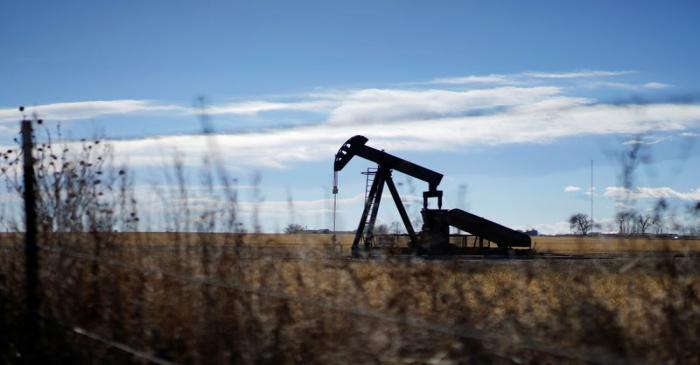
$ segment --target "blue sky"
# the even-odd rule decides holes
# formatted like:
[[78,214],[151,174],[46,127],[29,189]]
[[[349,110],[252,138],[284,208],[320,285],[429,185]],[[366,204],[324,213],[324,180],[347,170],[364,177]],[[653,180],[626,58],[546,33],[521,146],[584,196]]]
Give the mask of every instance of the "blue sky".
[[[700,132],[698,22],[700,7],[697,2],[547,2],[529,1],[470,2],[386,1],[319,2],[147,1],[97,2],[7,1],[0,3],[0,145],[9,145],[16,134],[17,105],[26,105],[52,125],[60,121],[72,139],[98,134],[114,140],[116,158],[129,162],[142,184],[155,179],[152,172],[174,148],[185,154],[193,176],[206,149],[195,103],[203,95],[227,166],[245,185],[257,171],[262,175],[263,202],[259,206],[266,230],[273,231],[293,220],[311,227],[328,227],[332,157],[342,142],[356,133],[368,136],[371,144],[443,173],[446,202],[517,228],[535,227],[547,232],[565,232],[567,215],[588,209],[589,164],[595,160],[595,214],[602,222],[612,217],[617,209],[633,203],[643,210],[661,196],[680,206],[700,199],[700,173],[696,172],[700,156],[695,142]],[[340,228],[353,229],[360,213],[363,182],[359,172],[371,164],[357,159],[341,175]],[[619,155],[638,142],[654,158],[640,168],[630,192],[621,191]],[[398,219],[390,206],[384,205],[381,218],[388,223]],[[411,195],[409,183],[399,176],[405,196]],[[424,188],[419,182],[413,182],[415,196]],[[289,194],[298,208],[289,213]],[[253,197],[244,191],[241,197],[249,202]]]

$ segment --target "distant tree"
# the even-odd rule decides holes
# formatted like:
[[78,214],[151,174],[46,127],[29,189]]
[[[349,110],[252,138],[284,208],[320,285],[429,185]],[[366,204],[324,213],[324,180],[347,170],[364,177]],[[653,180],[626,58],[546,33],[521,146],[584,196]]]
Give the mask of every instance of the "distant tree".
[[653,209],[653,216],[651,225],[654,227],[655,234],[659,234],[663,233],[664,223],[664,214],[668,208],[668,204],[665,199],[662,198],[658,200]]
[[592,228],[592,221],[586,214],[578,213],[571,216],[568,221],[570,225],[570,229],[574,232],[579,233],[585,236]]
[[392,233],[397,235],[401,233],[401,228],[399,222],[392,222],[391,225],[390,229]]
[[377,225],[379,226],[374,227],[374,234],[389,234],[389,228],[388,226],[384,224]]
[[636,215],[633,211],[621,211],[616,214],[615,219],[618,225],[618,234],[627,234],[632,233],[635,219]]
[[664,224],[663,219],[659,216],[657,215],[653,217],[652,225],[654,228],[654,233],[657,234],[662,234],[663,232],[663,228]]
[[302,225],[291,223],[284,229],[284,232],[287,234],[295,234],[300,233],[304,231],[304,227]]
[[648,214],[638,214],[636,217],[636,229],[637,233],[644,234],[645,234],[647,229],[652,225],[654,221],[654,217],[652,215]]

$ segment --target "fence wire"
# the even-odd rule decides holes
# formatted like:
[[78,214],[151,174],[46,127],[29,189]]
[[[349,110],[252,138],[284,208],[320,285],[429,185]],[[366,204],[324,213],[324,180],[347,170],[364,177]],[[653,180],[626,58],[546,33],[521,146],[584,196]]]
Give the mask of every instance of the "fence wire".
[[134,348],[126,344],[105,337],[78,326],[74,326],[60,321],[55,318],[39,313],[37,314],[43,321],[55,324],[72,333],[102,344],[110,348],[120,351],[140,360],[159,365],[174,365],[175,363],[158,357],[154,355]]

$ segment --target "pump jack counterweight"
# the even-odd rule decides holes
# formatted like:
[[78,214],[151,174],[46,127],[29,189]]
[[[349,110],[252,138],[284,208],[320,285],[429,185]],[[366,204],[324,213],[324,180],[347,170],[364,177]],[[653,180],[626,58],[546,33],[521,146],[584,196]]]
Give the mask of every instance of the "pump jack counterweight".
[[[343,169],[355,155],[377,163],[374,179],[367,193],[362,214],[352,244],[353,253],[359,252],[362,248],[367,252],[373,247],[375,238],[373,232],[382,196],[384,185],[388,187],[408,235],[410,251],[421,254],[448,254],[459,253],[460,249],[450,243],[449,227],[452,226],[478,237],[480,243],[485,239],[496,244],[499,251],[507,251],[514,247],[531,248],[531,238],[525,234],[464,211],[457,209],[448,210],[442,209],[443,192],[437,189],[444,175],[366,145],[368,138],[358,135],[345,142],[335,155],[334,166],[334,194],[337,194],[337,173]],[[428,183],[428,190],[423,193],[423,206],[421,213],[423,220],[422,230],[417,234],[414,229],[391,176],[394,170]],[[432,198],[437,198],[437,209],[430,209],[428,202]],[[483,252],[484,248],[481,244],[479,250]]]

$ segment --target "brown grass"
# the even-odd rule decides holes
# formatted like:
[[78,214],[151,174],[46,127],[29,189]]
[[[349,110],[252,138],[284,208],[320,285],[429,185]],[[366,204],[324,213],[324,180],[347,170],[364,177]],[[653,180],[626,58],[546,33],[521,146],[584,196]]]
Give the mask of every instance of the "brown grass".
[[576,254],[621,253],[630,253],[663,252],[669,251],[680,252],[696,252],[700,251],[700,239],[660,239],[640,237],[632,238],[609,236],[586,237],[576,236],[555,236],[553,237],[541,236],[539,237],[533,237],[533,246],[538,252]]
[[[329,236],[319,235],[144,234],[113,234],[98,240],[88,235],[63,235],[59,245],[44,246],[42,261],[42,314],[78,326],[164,359],[187,363],[339,363],[372,362],[384,363],[517,362],[533,363],[642,361],[700,362],[696,347],[700,337],[700,276],[696,257],[672,257],[700,247],[699,241],[674,242],[544,237],[535,238],[537,250],[568,253],[630,252],[640,254],[663,247],[680,249],[672,255],[650,258],[640,255],[623,260],[432,260],[416,259],[348,260],[329,251]],[[51,354],[61,353],[67,361],[121,362],[132,359],[108,347],[54,331],[56,337],[44,344]],[[4,245],[0,253],[2,295],[10,302],[21,303],[21,252]],[[338,237],[347,252],[350,235]],[[15,323],[8,310],[3,323]],[[13,237],[1,236],[4,243]]]

